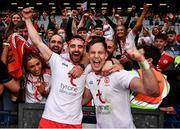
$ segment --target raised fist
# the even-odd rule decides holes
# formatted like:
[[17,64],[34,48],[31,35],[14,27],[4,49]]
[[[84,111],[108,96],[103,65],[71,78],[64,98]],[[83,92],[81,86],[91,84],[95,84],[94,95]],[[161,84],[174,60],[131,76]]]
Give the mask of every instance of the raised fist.
[[22,10],[22,14],[25,19],[31,19],[33,15],[33,10],[29,7],[30,8],[26,8]]

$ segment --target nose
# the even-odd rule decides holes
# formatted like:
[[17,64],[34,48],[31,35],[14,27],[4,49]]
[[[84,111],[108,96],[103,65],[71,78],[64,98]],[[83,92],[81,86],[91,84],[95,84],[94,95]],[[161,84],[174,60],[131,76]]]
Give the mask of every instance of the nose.
[[35,71],[39,71],[40,70],[39,66],[35,66]]
[[95,57],[99,57],[99,55],[96,51],[95,56]]
[[79,49],[77,45],[75,48],[75,51],[79,51]]

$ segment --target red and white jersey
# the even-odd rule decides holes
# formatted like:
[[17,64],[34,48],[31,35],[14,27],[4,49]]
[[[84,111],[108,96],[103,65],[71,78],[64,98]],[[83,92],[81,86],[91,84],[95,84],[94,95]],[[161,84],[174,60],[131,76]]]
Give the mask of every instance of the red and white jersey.
[[134,76],[129,73],[128,71],[122,70],[120,72],[116,72],[111,74],[111,75],[105,77],[98,75],[97,75],[93,72],[92,72],[87,76],[86,83],[88,89],[90,89],[94,102],[96,109],[97,128],[134,128],[134,126],[130,108],[129,95],[129,85]]
[[[133,34],[132,30],[131,30],[126,37],[126,39],[125,43],[121,42],[119,42],[121,43],[117,45],[117,49],[115,55],[124,54],[125,50],[128,49],[136,47],[135,44],[135,36],[137,35]],[[120,46],[119,45],[121,45],[121,49]]]
[[42,82],[45,86],[45,89],[46,93],[49,93],[50,89],[50,83],[51,75],[50,70],[45,70],[45,73],[43,75],[43,79],[38,78],[40,77],[34,76],[31,74],[28,75],[27,80],[25,86],[25,102],[28,103],[41,103],[45,104],[46,100],[46,98],[41,95],[37,89],[37,87],[36,86],[40,83],[38,82]]
[[161,55],[161,56],[156,67],[156,69],[162,72],[164,70],[173,62],[174,58],[174,57],[166,52],[163,52]]
[[81,103],[82,99],[82,95],[84,91],[85,83],[85,79],[87,74],[86,71],[78,78],[74,78],[70,76],[69,75],[70,70],[75,66],[70,62],[69,62],[64,59],[59,55],[55,53],[53,53],[49,61],[49,63],[52,75],[51,79],[51,89],[48,98],[46,102],[45,109],[42,117],[46,119],[61,123],[70,124],[81,124],[82,120],[82,105]]

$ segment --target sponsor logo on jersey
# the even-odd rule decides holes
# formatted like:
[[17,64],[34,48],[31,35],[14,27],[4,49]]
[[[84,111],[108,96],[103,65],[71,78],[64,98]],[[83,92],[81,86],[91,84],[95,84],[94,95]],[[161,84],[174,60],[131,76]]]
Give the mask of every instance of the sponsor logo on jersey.
[[69,95],[76,96],[78,92],[78,88],[76,87],[70,86],[63,83],[62,84],[61,82],[59,91],[62,93],[68,94]]

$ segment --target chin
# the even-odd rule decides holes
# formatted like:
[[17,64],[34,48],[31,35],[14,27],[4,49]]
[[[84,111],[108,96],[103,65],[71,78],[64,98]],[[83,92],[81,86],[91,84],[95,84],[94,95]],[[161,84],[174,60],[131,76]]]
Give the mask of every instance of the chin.
[[102,70],[100,68],[92,67],[93,71],[96,72],[100,72]]

